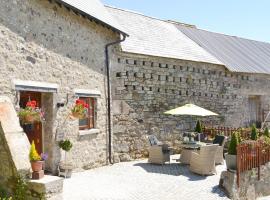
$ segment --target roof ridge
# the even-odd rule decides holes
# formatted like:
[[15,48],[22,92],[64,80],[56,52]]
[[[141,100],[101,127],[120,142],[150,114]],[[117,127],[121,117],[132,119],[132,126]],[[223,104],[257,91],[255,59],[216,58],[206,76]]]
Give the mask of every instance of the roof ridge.
[[180,22],[173,20],[169,20],[162,19],[155,17],[149,16],[139,12],[132,10],[120,8],[114,6],[108,5],[103,5],[106,7],[111,8],[113,9],[122,11],[131,13],[142,16],[148,18],[160,21],[167,23],[183,26],[187,27],[188,28],[196,28],[196,29],[208,32],[222,35],[226,36],[239,38],[242,39],[251,41],[264,43],[270,45],[270,43],[265,41],[261,41],[253,39],[241,37],[242,36],[231,35],[224,33],[217,32],[208,30],[201,28],[199,28],[195,25],[190,24],[182,22]]
[[156,17],[149,16],[139,12],[132,10],[120,8],[114,6],[108,5],[104,5],[105,7],[110,8],[117,10],[118,10],[131,13],[139,15],[144,17],[149,18],[160,21],[165,22],[169,23],[166,21],[168,20],[164,20]]

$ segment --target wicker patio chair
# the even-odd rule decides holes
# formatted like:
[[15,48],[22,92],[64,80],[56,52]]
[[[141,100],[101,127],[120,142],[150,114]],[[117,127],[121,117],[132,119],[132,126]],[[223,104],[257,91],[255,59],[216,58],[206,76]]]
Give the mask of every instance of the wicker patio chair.
[[190,165],[190,170],[195,173],[202,175],[209,175],[216,174],[215,163],[215,156],[217,152],[218,146],[218,144],[211,144],[213,145],[208,145],[200,147],[199,153],[195,152],[192,152],[191,156]]
[[223,164],[224,162],[223,151],[224,153],[224,146],[226,141],[226,137],[221,135],[216,135],[215,140],[214,138],[213,144],[217,144],[219,145],[217,151],[215,158],[215,164]]
[[156,136],[152,135],[151,134],[148,138],[151,146],[149,148],[149,157],[148,161],[149,163],[160,164],[165,164],[165,162],[170,162],[170,149],[168,145],[164,144],[157,139]]

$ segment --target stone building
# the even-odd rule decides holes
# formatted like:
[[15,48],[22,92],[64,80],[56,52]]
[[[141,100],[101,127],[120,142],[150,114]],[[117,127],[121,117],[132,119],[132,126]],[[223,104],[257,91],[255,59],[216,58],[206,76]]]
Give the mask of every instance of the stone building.
[[253,123],[260,124],[264,117],[265,112],[269,111],[270,78],[269,74],[270,60],[269,56],[270,50],[270,44],[204,31],[196,28],[195,26],[157,19],[133,12],[110,7],[106,7],[110,12],[126,30],[130,36],[121,45],[121,51],[117,51],[112,62],[113,85],[114,141],[115,161],[137,158],[147,155],[148,140],[147,136],[151,134],[157,135],[159,139],[168,142],[177,149],[180,147],[180,138],[182,133],[195,123],[194,119],[186,117],[164,115],[164,111],[189,103],[193,103],[218,113],[219,117],[203,118],[205,125],[214,126],[239,127],[248,126]]
[[[108,63],[106,59],[105,46],[113,42],[120,42],[121,36],[131,35],[120,45],[110,49],[112,72],[112,109],[114,113],[113,122],[113,143],[115,161],[146,156],[148,144],[147,135],[155,134],[162,140],[179,147],[181,133],[195,123],[195,119],[163,115],[164,111],[190,102],[217,112],[220,116],[203,119],[206,124],[239,127],[263,120],[263,110],[268,110],[269,88],[269,44],[231,37],[200,30],[193,26],[148,17],[141,14],[109,7],[104,8],[102,4],[96,0],[86,2],[69,0],[57,1],[40,0],[8,1],[0,1],[0,81],[0,95],[9,97],[15,107],[24,107],[29,99],[36,100],[45,113],[45,122],[36,124],[31,131],[24,129],[30,141],[35,140],[39,152],[49,152],[49,158],[45,165],[48,171],[55,172],[62,156],[57,144],[60,139],[69,138],[73,143],[73,148],[68,158],[75,168],[86,169],[107,164],[110,150],[109,121],[107,81],[106,70]],[[78,97],[92,104],[89,118],[81,121],[69,118],[70,110]],[[213,38],[222,38],[229,43],[228,47],[223,40],[212,41]],[[211,46],[208,41],[215,44]]]
[[[67,158],[76,169],[86,169],[107,164],[108,158],[108,134],[107,89],[105,46],[120,39],[120,35],[125,35],[121,28],[98,0],[92,0],[87,3],[81,1],[13,0],[2,0],[0,4],[0,96],[8,96],[15,107],[24,107],[28,100],[35,100],[45,112],[45,122],[34,124],[34,128],[30,130],[25,128],[24,131],[27,135],[30,142],[34,140],[39,153],[46,151],[49,155],[45,170],[55,173],[58,165],[62,158],[57,141],[68,138],[73,143],[73,147]],[[69,117],[71,109],[78,97],[90,104],[89,117],[83,120],[74,120]]]

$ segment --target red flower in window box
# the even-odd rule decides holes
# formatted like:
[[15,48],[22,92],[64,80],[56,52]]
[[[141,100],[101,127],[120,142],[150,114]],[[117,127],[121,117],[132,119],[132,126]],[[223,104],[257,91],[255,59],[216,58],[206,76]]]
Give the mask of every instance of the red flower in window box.
[[88,113],[88,111],[89,105],[82,100],[78,99],[77,99],[75,103],[75,104],[71,110],[72,114],[73,117],[78,119],[82,119],[86,118],[86,117]]
[[33,124],[35,122],[39,122],[43,120],[44,120],[44,113],[37,105],[36,101],[30,101],[30,100],[26,103],[26,107],[24,108],[20,108],[19,113],[18,111],[18,116],[22,124]]

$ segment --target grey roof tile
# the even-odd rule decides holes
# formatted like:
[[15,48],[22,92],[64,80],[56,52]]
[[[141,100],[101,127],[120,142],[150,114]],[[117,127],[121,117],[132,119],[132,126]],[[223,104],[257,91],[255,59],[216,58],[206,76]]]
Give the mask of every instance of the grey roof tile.
[[125,52],[148,55],[171,58],[187,60],[210,63],[219,64],[223,65],[220,61],[198,45],[175,27],[173,24],[165,21],[145,16],[141,14],[115,8],[109,7],[107,5],[107,9],[127,32],[129,36],[122,44],[121,42],[122,50]]
[[58,2],[70,8],[75,11],[87,16],[111,28],[116,31],[126,35],[126,33],[124,29],[120,25],[109,13],[104,6],[99,0],[55,0]]
[[256,73],[270,74],[270,44],[268,43],[251,40],[238,37],[221,34],[207,31],[195,28],[188,27],[178,24],[176,27],[194,41],[214,56],[219,60],[231,71],[237,72]]

